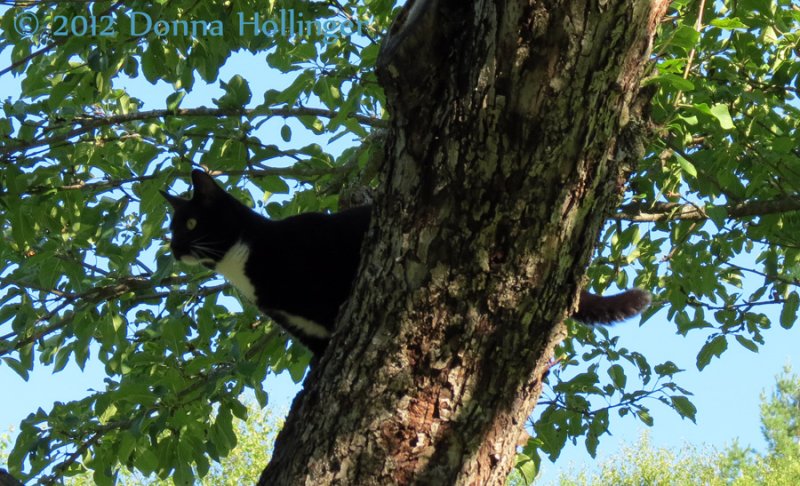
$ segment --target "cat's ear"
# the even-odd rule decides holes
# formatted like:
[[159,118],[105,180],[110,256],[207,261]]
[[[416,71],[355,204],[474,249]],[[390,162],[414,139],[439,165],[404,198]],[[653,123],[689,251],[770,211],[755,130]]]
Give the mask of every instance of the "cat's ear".
[[170,194],[165,191],[160,190],[161,195],[164,197],[174,210],[176,210],[183,206],[188,202],[187,200]]
[[197,197],[199,196],[204,199],[211,199],[225,192],[214,180],[209,174],[200,170],[193,170],[191,174],[193,189],[193,197]]

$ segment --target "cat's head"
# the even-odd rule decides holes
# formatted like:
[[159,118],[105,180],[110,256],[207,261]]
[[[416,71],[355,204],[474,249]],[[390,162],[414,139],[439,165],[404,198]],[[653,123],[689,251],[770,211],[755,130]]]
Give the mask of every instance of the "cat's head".
[[226,253],[238,240],[241,235],[243,219],[249,210],[221,188],[212,177],[200,170],[194,170],[191,175],[193,190],[191,200],[171,195],[164,191],[160,192],[174,209],[170,225],[172,235],[170,246],[174,257],[182,262],[193,265],[201,264],[213,270]]

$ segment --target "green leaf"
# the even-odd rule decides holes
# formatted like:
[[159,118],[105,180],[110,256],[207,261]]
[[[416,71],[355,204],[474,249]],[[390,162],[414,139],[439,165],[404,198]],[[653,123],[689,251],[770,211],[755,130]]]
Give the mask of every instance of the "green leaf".
[[609,412],[607,408],[603,410],[599,410],[594,416],[590,424],[586,440],[586,447],[591,456],[595,458],[599,441],[599,437],[608,431],[609,421]]
[[231,78],[228,82],[220,82],[221,87],[225,90],[225,94],[221,98],[212,100],[221,108],[225,108],[236,109],[244,107],[251,100],[252,94],[250,90],[248,82],[241,76],[237,74]]
[[177,110],[186,94],[186,91],[176,91],[168,96],[166,102],[168,110],[172,111]]
[[162,68],[165,62],[162,46],[158,43],[149,43],[148,47],[144,54],[141,57],[141,64],[142,72],[147,80],[151,83],[155,84],[161,77],[162,73]]
[[793,325],[797,318],[798,307],[800,304],[800,298],[797,292],[794,291],[789,294],[784,303],[780,316],[780,326],[786,329],[790,329]]
[[228,403],[231,408],[233,415],[241,420],[246,421],[247,419],[247,409],[242,403],[235,399],[233,399]]
[[315,58],[317,54],[316,45],[312,43],[304,42],[296,45],[290,52],[291,55],[295,57],[299,60],[306,61]]
[[19,304],[7,304],[0,307],[0,325],[1,325],[13,317],[17,315],[20,307]]
[[300,383],[305,375],[306,371],[307,371],[310,359],[310,354],[307,353],[302,356],[291,362],[287,368],[293,381],[296,383]]
[[56,355],[53,367],[53,373],[63,370],[67,363],[70,355],[72,353],[72,349],[71,345],[63,348],[59,349]]
[[672,376],[677,373],[683,371],[676,364],[671,361],[667,361],[654,367],[654,371],[660,376]]
[[102,51],[98,49],[93,49],[90,53],[87,60],[87,64],[92,71],[99,72],[105,71],[109,67],[108,57]]
[[608,369],[608,373],[614,384],[618,389],[623,389],[626,384],[626,376],[621,365],[615,364]]
[[744,347],[749,350],[756,353],[758,352],[758,347],[756,343],[740,335],[736,335],[735,337],[738,342]]
[[687,397],[678,395],[679,396],[671,396],[670,399],[672,403],[672,407],[683,417],[688,418],[694,422],[696,422],[696,415],[697,409]]
[[28,380],[29,376],[29,372],[28,368],[15,358],[8,357],[4,357],[3,362],[11,368],[15,372],[26,381]]
[[693,177],[697,177],[697,171],[694,165],[678,153],[675,153],[675,156],[681,167],[684,172]]
[[723,206],[712,205],[705,208],[705,212],[714,223],[718,230],[724,229],[726,223],[726,219],[728,215],[728,210]]
[[699,370],[703,370],[714,356],[719,357],[727,348],[727,341],[725,335],[718,335],[705,344],[701,349],[697,356],[697,366]]
[[261,178],[259,178],[258,183],[261,188],[268,192],[272,194],[284,194],[289,192],[289,187],[286,183],[281,177],[277,176],[268,176]]
[[253,390],[258,404],[262,409],[266,407],[269,403],[268,395],[260,384],[254,386]]
[[202,478],[208,474],[210,470],[210,464],[208,460],[205,456],[201,455],[197,455],[195,458],[197,472],[199,477]]
[[229,408],[225,407],[220,407],[217,418],[214,424],[214,426],[218,433],[218,437],[221,441],[221,445],[227,450],[232,450],[235,446],[237,442],[232,423],[232,414]]
[[192,469],[189,464],[182,461],[177,466],[175,470],[174,479],[174,484],[179,485],[188,485],[195,484],[194,477]]
[[281,129],[280,133],[281,137],[285,142],[289,142],[291,141],[292,133],[291,129],[288,125],[284,124]]
[[573,392],[580,391],[584,391],[590,388],[594,385],[598,383],[599,379],[597,374],[593,372],[585,372],[577,375],[568,381],[559,383],[554,387],[556,391],[562,392],[565,391]]
[[735,128],[730,114],[727,105],[723,104],[716,104],[710,108],[711,113],[718,121],[721,127],[726,130],[731,130]]
[[94,472],[92,477],[95,485],[100,486],[113,486],[114,482],[113,478],[108,474],[109,471],[105,468],[95,468]]
[[784,136],[785,137],[777,137],[773,139],[773,144],[772,148],[778,153],[784,154],[790,154],[794,150],[795,146],[795,142],[793,138]]
[[740,29],[746,29],[748,28],[739,18],[733,17],[728,18],[719,18],[711,20],[710,24],[716,27],[727,30]]
[[679,46],[688,52],[696,46],[701,34],[695,30],[694,27],[686,25],[681,25],[674,33],[671,42],[675,45]]
[[528,456],[521,453],[517,455],[515,468],[520,472],[526,485],[533,484],[537,474],[538,470],[536,463]]
[[171,274],[175,266],[175,258],[168,254],[164,254],[156,257],[156,270],[150,279],[154,282],[161,282],[165,278]]
[[636,413],[638,417],[641,421],[647,425],[652,427],[654,423],[654,421],[652,417],[647,409],[641,408],[636,411]]
[[688,92],[695,89],[694,83],[675,74],[668,73],[650,78],[643,84],[647,85],[653,83],[657,83],[663,86],[668,86],[677,90]]

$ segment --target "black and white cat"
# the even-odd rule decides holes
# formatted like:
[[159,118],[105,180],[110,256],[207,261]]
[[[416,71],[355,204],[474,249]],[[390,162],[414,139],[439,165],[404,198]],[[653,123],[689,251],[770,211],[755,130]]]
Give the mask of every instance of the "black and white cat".
[[[325,350],[341,305],[348,297],[359,265],[361,243],[370,223],[371,206],[363,206],[333,214],[305,213],[278,221],[270,220],[259,215],[219,187],[210,175],[196,169],[192,173],[193,194],[190,200],[162,193],[174,210],[170,226],[172,237],[170,245],[175,258],[189,264],[201,264],[221,274],[244,295],[315,354],[320,355]],[[608,323],[625,319],[640,313],[650,302],[649,292],[633,289],[611,297],[603,297],[582,291],[578,312],[572,317],[584,323]]]

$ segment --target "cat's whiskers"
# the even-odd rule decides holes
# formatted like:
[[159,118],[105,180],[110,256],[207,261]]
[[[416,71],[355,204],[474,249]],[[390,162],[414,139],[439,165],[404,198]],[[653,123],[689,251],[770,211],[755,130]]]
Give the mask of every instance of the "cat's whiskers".
[[211,248],[197,245],[193,245],[192,249],[197,251],[194,253],[199,253],[203,256],[216,257],[220,258],[224,256],[224,252]]
[[191,243],[191,252],[200,259],[211,259],[216,261],[224,257],[225,252],[212,247],[220,242],[216,241],[211,241],[207,238],[202,238]]

